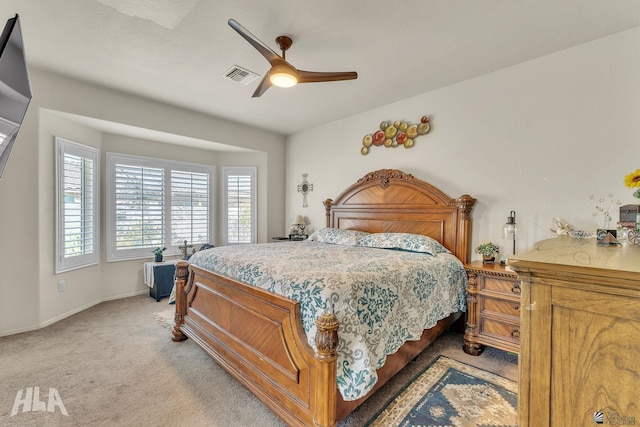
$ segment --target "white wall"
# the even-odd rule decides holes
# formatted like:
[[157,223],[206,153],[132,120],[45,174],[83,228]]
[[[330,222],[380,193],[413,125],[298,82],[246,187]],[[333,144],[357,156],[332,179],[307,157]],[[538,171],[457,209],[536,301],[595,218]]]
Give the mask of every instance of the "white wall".
[[[283,232],[284,202],[284,178],[285,140],[283,136],[79,81],[30,67],[31,82],[34,95],[7,167],[0,182],[0,285],[0,336],[41,327],[104,300],[148,292],[142,281],[142,260],[106,263],[104,185],[101,206],[102,228],[101,261],[98,265],[56,275],[54,269],[55,214],[54,207],[54,162],[53,137],[57,135],[78,142],[101,148],[103,177],[106,151],[113,151],[213,164],[219,172],[226,161],[247,166],[257,166],[259,179],[258,241],[265,242],[272,235],[279,235]],[[253,152],[227,153],[191,148],[105,133],[60,116],[60,112],[119,123],[248,149]],[[59,280],[66,280],[66,292],[58,293],[57,286]]]
[[[308,216],[314,229],[325,225],[323,199],[337,197],[340,192],[368,172],[383,168],[397,168],[435,185],[452,197],[468,193],[479,200],[473,212],[474,223],[472,245],[491,240],[503,246],[503,253],[511,254],[509,242],[502,240],[501,230],[511,210],[516,210],[519,229],[518,252],[530,248],[534,242],[552,236],[549,230],[553,217],[562,217],[579,228],[591,230],[597,228],[588,194],[603,195],[611,193],[624,204],[639,203],[624,185],[624,175],[639,169],[640,113],[640,28],[615,35],[379,108],[290,136],[287,147],[287,226],[299,213]],[[418,124],[421,115],[429,115],[432,125],[431,133],[417,138],[412,149],[375,147],[365,157],[359,153],[363,136],[376,131],[383,120],[405,120]],[[302,209],[302,196],[295,191],[305,171],[315,188],[309,196],[309,208]],[[618,206],[610,208],[615,223],[618,219]],[[376,90],[394,90],[392,84]]]

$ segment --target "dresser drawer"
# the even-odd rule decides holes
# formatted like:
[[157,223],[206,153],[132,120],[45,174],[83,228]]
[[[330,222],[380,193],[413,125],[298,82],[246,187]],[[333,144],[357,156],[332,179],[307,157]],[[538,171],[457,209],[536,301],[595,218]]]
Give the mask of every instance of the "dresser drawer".
[[494,277],[481,277],[479,281],[481,291],[491,291],[511,295],[520,295],[520,282],[516,280],[503,279]]
[[520,301],[509,301],[485,297],[480,299],[481,312],[484,314],[486,312],[497,313],[512,316],[519,319],[520,315]]
[[520,335],[520,327],[518,324],[499,321],[497,320],[482,318],[481,321],[480,333],[481,335],[485,334],[502,337],[519,343]]

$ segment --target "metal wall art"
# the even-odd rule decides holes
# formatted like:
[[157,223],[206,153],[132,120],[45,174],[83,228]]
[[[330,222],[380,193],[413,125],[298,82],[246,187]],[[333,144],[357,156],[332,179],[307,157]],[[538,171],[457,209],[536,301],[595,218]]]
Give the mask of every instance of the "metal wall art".
[[303,179],[301,184],[298,185],[297,189],[299,193],[302,193],[303,197],[303,203],[302,207],[304,208],[308,207],[307,196],[309,192],[313,191],[313,184],[309,183],[308,184],[307,178],[308,174],[307,173],[303,173],[302,175]]
[[380,129],[373,133],[365,135],[362,141],[361,155],[367,155],[373,146],[384,146],[388,148],[394,148],[398,146],[403,146],[407,148],[413,147],[415,139],[419,136],[428,133],[430,129],[429,119],[428,116],[422,116],[419,124],[410,124],[405,121],[394,121],[396,122],[383,121],[380,125]]

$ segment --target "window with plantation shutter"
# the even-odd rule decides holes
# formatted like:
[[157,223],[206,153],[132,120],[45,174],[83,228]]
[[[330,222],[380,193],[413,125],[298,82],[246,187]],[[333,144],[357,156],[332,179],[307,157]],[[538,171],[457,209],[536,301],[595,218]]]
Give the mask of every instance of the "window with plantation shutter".
[[209,174],[171,170],[171,240],[173,245],[180,245],[186,240],[190,243],[202,244],[210,242],[209,231],[210,219]]
[[99,263],[98,203],[99,199],[98,178],[99,153],[96,149],[56,137],[55,141],[56,207],[56,256],[55,271],[58,273]]
[[225,244],[233,244],[256,243],[256,167],[223,167],[224,185],[223,201],[224,207],[224,214],[223,223]]
[[116,250],[123,250],[142,249],[164,245],[164,227],[165,223],[164,208],[165,199],[164,194],[164,172],[162,168],[116,163],[115,168],[115,232]]
[[167,248],[166,255],[179,254],[178,246],[187,240],[190,245],[195,245],[212,242],[212,187],[213,167],[209,166],[112,153],[107,153],[108,192],[109,200],[108,261],[150,257],[154,248],[161,247]]

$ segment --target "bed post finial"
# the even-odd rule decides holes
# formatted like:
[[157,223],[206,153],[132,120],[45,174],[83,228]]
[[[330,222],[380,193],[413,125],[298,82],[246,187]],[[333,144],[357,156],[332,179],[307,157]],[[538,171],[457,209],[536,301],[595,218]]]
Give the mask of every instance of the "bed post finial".
[[332,313],[325,313],[315,320],[317,331],[315,336],[315,340],[318,356],[323,360],[330,360],[337,357],[338,337],[338,331],[339,323],[336,316]]
[[172,331],[172,340],[176,342],[187,340],[187,336],[183,334],[180,329],[184,321],[184,317],[186,314],[186,300],[185,289],[187,284],[188,272],[189,274],[188,268],[189,264],[181,259],[176,265],[175,297],[175,304],[176,310],[174,319],[175,325]]
[[458,211],[462,214],[460,219],[466,220],[471,220],[470,214],[472,209],[476,202],[476,199],[472,197],[467,194],[465,194],[456,199],[456,203]]
[[466,193],[455,200],[457,208],[459,220],[458,235],[458,245],[457,252],[462,262],[465,263],[469,262],[471,257],[470,249],[471,245],[470,243],[471,237],[471,212],[477,200]]
[[315,337],[316,351],[316,358],[320,363],[318,367],[314,415],[314,425],[325,427],[334,426],[336,421],[337,363],[337,351],[339,340],[338,335],[339,321],[333,312],[329,313],[325,313],[315,320],[317,328]]
[[325,207],[326,223],[326,227],[331,227],[331,209],[333,202],[333,200],[329,198],[324,201],[323,204]]

